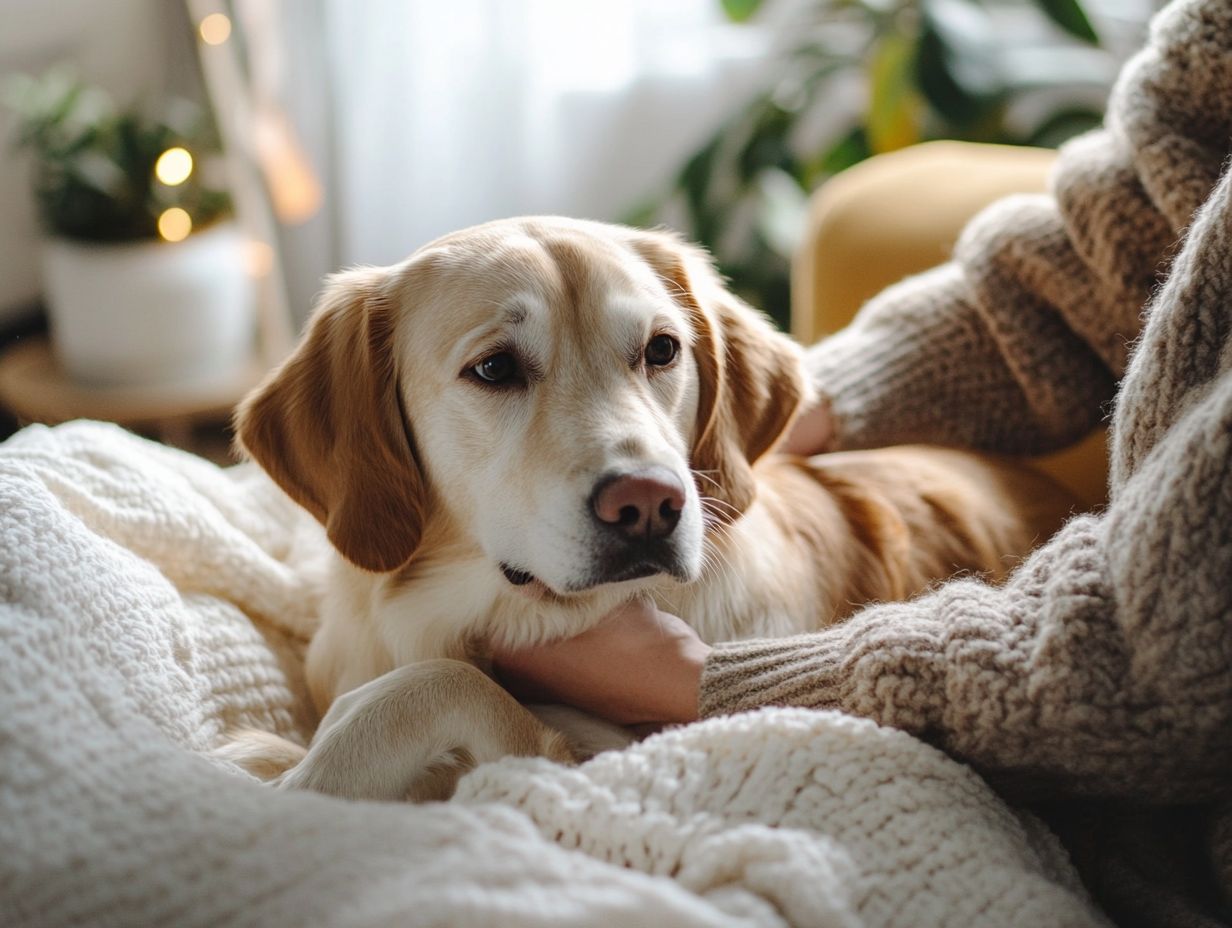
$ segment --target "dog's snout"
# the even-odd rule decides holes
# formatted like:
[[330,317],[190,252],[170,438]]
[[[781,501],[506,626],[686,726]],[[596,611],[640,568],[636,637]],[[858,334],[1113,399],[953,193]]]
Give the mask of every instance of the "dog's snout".
[[592,508],[598,520],[631,538],[657,539],[665,537],[671,533],[679,522],[686,498],[684,488],[674,473],[663,467],[653,467],[633,472],[610,475],[600,481],[592,497]]

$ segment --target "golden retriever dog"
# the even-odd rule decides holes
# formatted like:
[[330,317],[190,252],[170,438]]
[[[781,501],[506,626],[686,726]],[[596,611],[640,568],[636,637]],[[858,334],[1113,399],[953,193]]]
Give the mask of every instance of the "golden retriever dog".
[[690,622],[706,641],[799,634],[837,622],[862,603],[906,598],[960,570],[999,576],[1061,523],[1071,500],[1049,480],[1021,465],[952,450],[906,447],[803,458],[769,453],[809,395],[798,346],[727,290],[704,253],[668,234],[563,218],[522,218],[491,223],[441,238],[394,267],[354,269],[332,278],[297,350],[242,404],[237,415],[238,441],[284,490],[322,523],[337,556],[322,620],[308,650],[306,674],[321,723],[307,750],[269,735],[241,734],[222,753],[281,785],[376,800],[448,797],[458,776],[475,764],[512,754],[574,760],[604,745],[604,729],[561,711],[536,716],[499,686],[489,673],[489,649],[579,634],[630,597],[647,597]]

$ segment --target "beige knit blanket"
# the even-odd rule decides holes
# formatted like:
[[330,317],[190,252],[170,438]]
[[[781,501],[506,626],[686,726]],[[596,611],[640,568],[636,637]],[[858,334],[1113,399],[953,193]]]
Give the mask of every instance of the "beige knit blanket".
[[0,446],[0,925],[660,925],[1099,925],[1055,841],[1036,821],[1007,807],[972,772],[905,734],[832,712],[768,710],[678,729],[571,769],[542,760],[511,760],[482,767],[464,779],[454,802],[417,807],[350,802],[271,789],[207,757],[228,726],[253,725],[300,738],[309,736],[298,656],[314,623],[321,577],[321,536],[312,522],[250,466],[224,469],[102,424],[84,422],[53,428],[31,427]]

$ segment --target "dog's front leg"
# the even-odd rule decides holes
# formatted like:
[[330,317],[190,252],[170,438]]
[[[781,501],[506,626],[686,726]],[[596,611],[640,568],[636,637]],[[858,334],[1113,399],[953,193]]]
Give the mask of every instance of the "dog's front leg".
[[399,667],[337,698],[326,713],[304,759],[277,781],[281,788],[302,788],[353,799],[424,801],[450,797],[460,776],[478,764],[505,756],[545,756],[565,763],[574,761],[563,736],[537,720],[505,690],[470,663],[441,659]]

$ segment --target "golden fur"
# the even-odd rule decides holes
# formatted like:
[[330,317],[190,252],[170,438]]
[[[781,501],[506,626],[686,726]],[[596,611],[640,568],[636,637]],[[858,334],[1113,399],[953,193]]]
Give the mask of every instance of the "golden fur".
[[[239,737],[224,753],[278,783],[355,797],[420,799],[448,795],[458,773],[473,764],[507,754],[541,754],[564,759],[620,739],[606,728],[556,714],[546,726],[483,673],[492,643],[517,645],[580,633],[630,596],[648,596],[691,623],[706,640],[785,635],[819,629],[869,601],[903,599],[960,570],[998,577],[1059,525],[1070,503],[1062,491],[1026,467],[956,451],[918,447],[832,454],[806,459],[767,454],[809,398],[798,347],[726,290],[703,253],[665,234],[553,217],[495,222],[440,239],[393,268],[353,270],[333,278],[296,352],[239,409],[236,429],[242,445],[294,499],[320,520],[339,556],[323,618],[306,658],[309,687],[323,720],[308,752],[262,737]],[[680,475],[686,496],[679,524],[657,551],[665,566],[629,580],[609,572],[614,544],[587,504],[597,480],[646,465]],[[502,352],[517,358],[523,379],[497,389],[476,376],[476,366]],[[676,339],[680,349],[671,364],[651,366],[644,348],[657,334]],[[533,580],[515,586],[502,564]]]

